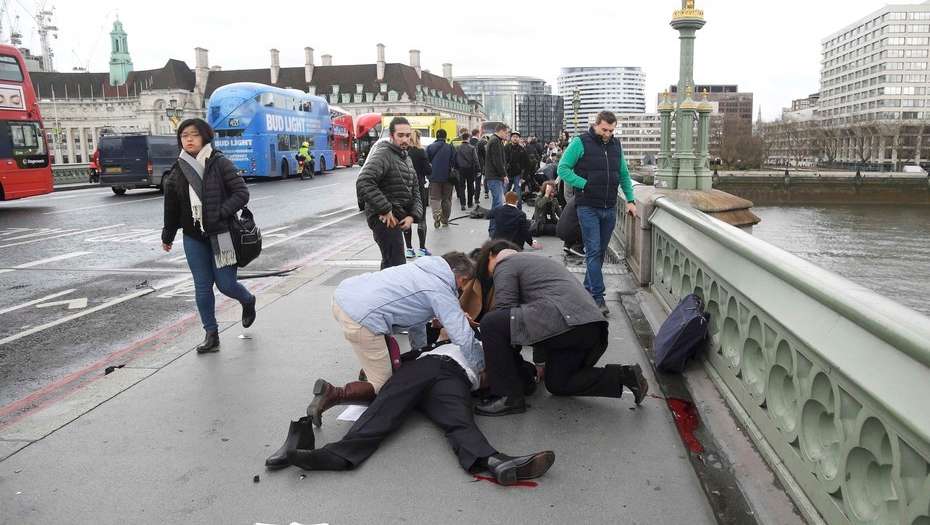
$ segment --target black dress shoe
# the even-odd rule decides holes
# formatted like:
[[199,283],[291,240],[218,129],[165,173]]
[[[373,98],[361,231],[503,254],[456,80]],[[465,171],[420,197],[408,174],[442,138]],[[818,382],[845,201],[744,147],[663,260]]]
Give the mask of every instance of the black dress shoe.
[[242,324],[243,328],[248,328],[254,323],[256,316],[256,306],[257,298],[253,296],[251,302],[242,304],[243,309],[242,312]]
[[312,430],[309,417],[303,417],[296,421],[291,421],[286,439],[284,443],[279,449],[266,459],[265,464],[269,469],[279,469],[290,465],[287,456],[287,450],[304,449],[313,449],[315,446],[315,437]]
[[204,341],[195,348],[198,354],[218,352],[219,350],[220,342],[218,334],[218,331],[211,331],[206,333]]
[[490,416],[502,416],[511,414],[522,413],[526,412],[526,404],[525,399],[521,398],[517,400],[512,399],[505,395],[504,397],[492,398],[481,403],[475,406],[475,412],[477,415]]
[[530,455],[518,457],[512,457],[499,453],[487,458],[488,470],[502,486],[512,485],[519,481],[537,478],[545,474],[554,462],[555,456],[553,451],[544,451]]
[[644,376],[640,365],[636,364],[631,366],[625,365],[621,367],[621,379],[622,385],[627,387],[634,396],[634,401],[636,405],[640,405],[647,394],[649,387],[648,382]]

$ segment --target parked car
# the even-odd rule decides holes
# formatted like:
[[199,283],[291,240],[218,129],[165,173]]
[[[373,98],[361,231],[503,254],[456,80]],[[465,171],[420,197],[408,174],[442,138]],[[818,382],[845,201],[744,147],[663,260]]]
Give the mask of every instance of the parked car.
[[103,186],[109,186],[116,195],[123,195],[128,189],[145,188],[157,188],[163,191],[163,181],[180,154],[176,136],[170,135],[166,136],[134,134],[105,135],[98,141],[99,155],[99,183]]

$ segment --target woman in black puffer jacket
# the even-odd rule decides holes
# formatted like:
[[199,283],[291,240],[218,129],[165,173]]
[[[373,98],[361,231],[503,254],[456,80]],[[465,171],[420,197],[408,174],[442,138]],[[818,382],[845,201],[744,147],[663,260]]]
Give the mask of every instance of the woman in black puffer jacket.
[[[177,134],[181,155],[165,182],[164,225],[162,235],[163,249],[167,252],[171,250],[178,229],[182,229],[185,255],[194,279],[196,303],[206,335],[204,341],[196,347],[198,353],[215,352],[219,350],[218,326],[215,315],[214,283],[223,295],[239,300],[243,307],[242,318],[243,327],[248,327],[255,321],[256,297],[237,281],[237,268],[235,254],[228,228],[228,220],[248,203],[249,197],[247,186],[231,161],[212,148],[213,132],[209,124],[201,119],[189,119],[180,124]],[[181,167],[181,163],[190,168],[189,173],[199,187],[191,187]]]

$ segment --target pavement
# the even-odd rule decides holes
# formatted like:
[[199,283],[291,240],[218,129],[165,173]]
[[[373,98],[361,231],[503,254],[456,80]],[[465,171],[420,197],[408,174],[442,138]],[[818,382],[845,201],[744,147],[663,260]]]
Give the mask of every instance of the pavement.
[[[362,466],[350,472],[304,472],[294,467],[274,472],[264,470],[263,460],[282,443],[289,421],[303,415],[317,376],[340,382],[353,380],[359,367],[329,310],[334,287],[345,277],[377,269],[379,254],[359,215],[340,240],[311,253],[299,271],[260,290],[257,323],[245,331],[238,322],[240,308],[227,301],[219,303],[222,349],[218,354],[198,355],[191,350],[203,335],[192,310],[183,322],[154,331],[137,344],[151,348],[108,375],[100,375],[73,392],[0,427],[0,524],[43,523],[469,523],[715,523],[715,519],[666,404],[659,396],[650,397],[637,409],[628,394],[621,399],[557,398],[540,389],[529,401],[532,407],[524,414],[498,418],[478,418],[478,423],[496,448],[512,455],[551,448],[557,459],[548,474],[531,487],[501,487],[462,472],[441,432],[417,413]],[[623,266],[607,266],[610,343],[602,363],[641,363],[651,381],[655,378],[619,299],[634,287]],[[430,230],[429,248],[436,253],[475,248],[486,238],[486,221],[462,219],[448,229]],[[342,409],[329,410],[317,435],[318,446],[341,437],[351,424],[336,420]],[[541,255],[562,260],[560,241],[544,237]],[[581,266],[565,263],[581,279]]]

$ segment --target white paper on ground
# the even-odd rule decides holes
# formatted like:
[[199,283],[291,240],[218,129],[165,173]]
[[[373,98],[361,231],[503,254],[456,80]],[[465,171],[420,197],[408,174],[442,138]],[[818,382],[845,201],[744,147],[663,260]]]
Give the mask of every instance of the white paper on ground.
[[367,410],[367,406],[359,405],[349,405],[337,418],[337,420],[344,421],[353,422],[357,421],[362,414]]

